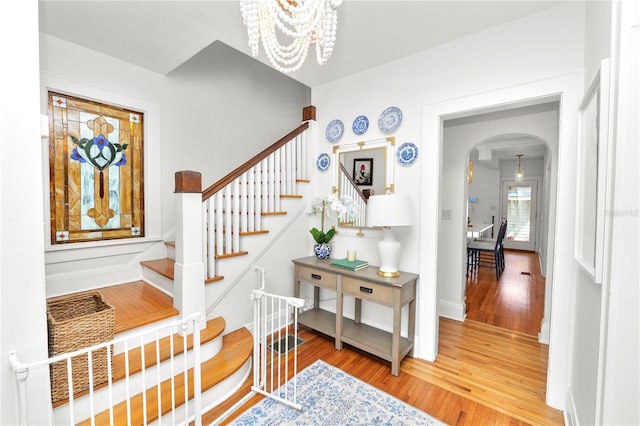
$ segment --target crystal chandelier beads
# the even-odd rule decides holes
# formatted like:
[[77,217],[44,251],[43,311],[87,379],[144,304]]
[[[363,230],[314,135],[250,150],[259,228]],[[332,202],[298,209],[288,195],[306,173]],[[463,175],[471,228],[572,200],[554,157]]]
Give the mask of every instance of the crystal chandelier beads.
[[[337,8],[343,0],[239,0],[244,23],[247,27],[248,41],[253,56],[258,56],[260,39],[266,55],[274,68],[284,73],[294,72],[300,69],[306,59],[310,45],[314,43],[316,47],[316,59],[321,66],[330,58],[334,48],[337,29]],[[282,44],[278,37],[278,31],[282,37],[292,40],[287,44]]]

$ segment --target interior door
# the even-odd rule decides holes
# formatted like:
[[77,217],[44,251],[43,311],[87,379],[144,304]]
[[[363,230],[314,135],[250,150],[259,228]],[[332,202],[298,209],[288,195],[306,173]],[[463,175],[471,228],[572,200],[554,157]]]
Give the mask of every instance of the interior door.
[[502,217],[506,217],[508,222],[504,243],[505,248],[531,251],[535,251],[537,211],[537,180],[524,180],[519,182],[513,181],[504,181],[502,187],[503,200],[502,203]]

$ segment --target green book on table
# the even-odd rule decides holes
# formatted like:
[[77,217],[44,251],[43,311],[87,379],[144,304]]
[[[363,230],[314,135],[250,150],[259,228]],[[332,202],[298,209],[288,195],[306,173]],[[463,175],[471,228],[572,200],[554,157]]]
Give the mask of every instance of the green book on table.
[[342,259],[338,259],[331,262],[331,266],[333,266],[351,270],[356,271],[368,267],[368,261],[357,260],[353,262],[348,261],[346,257]]

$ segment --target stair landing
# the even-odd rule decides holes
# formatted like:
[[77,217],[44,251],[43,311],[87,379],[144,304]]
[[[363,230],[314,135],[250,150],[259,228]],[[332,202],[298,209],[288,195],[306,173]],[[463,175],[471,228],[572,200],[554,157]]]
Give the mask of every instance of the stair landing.
[[171,297],[149,284],[143,281],[133,282],[97,289],[102,295],[105,301],[115,309],[115,318],[114,333],[116,334],[168,318],[179,315],[179,311],[173,307],[173,301]]

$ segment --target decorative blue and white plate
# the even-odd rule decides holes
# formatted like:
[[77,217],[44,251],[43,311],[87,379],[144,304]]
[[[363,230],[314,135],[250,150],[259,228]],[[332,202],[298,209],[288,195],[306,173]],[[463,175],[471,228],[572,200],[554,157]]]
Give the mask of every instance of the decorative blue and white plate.
[[418,155],[418,149],[415,144],[408,142],[401,145],[396,152],[396,156],[398,161],[400,165],[405,166],[409,166],[417,159]]
[[327,153],[323,153],[318,156],[318,157],[316,162],[318,170],[322,171],[326,171],[329,167],[330,163],[330,158],[328,154]]
[[354,121],[353,120],[352,128],[353,132],[357,135],[361,135],[365,133],[368,129],[369,125],[369,121],[367,117],[363,115],[356,117]]
[[401,123],[402,119],[402,113],[400,109],[396,107],[392,106],[384,110],[381,114],[378,121],[378,125],[381,131],[385,132],[389,132],[393,131],[398,128]]
[[344,125],[342,121],[338,119],[334,119],[327,125],[326,132],[326,137],[328,141],[332,143],[338,141],[342,137],[344,130]]

